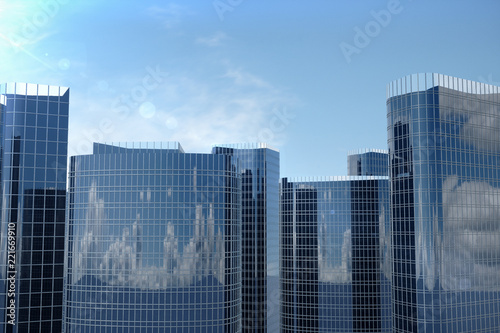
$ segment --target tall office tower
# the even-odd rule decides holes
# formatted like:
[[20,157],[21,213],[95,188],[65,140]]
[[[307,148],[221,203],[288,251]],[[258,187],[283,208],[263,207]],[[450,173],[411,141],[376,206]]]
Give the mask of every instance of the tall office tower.
[[224,155],[184,153],[180,145],[176,143],[115,145],[94,144],[93,155],[73,156],[70,163],[67,245],[67,266],[65,329],[69,332],[241,332],[241,197],[237,159]]
[[63,282],[67,149],[69,88],[21,83],[0,84],[0,112],[1,116],[0,131],[1,215],[0,236],[0,332],[61,332],[62,318]]
[[416,74],[394,81],[388,85],[387,98],[388,135],[391,188],[391,214],[393,254],[393,281],[394,327],[396,332],[500,332],[500,88],[493,86],[438,74]]
[[279,152],[264,144],[233,144],[213,146],[212,154],[225,154],[237,157],[240,161],[240,170],[242,185],[242,285],[242,320],[243,332],[266,332],[268,326],[271,333],[279,329],[279,296],[278,292],[279,266]]
[[349,152],[347,160],[348,172],[348,176],[388,176],[389,173],[388,168],[388,154],[386,150],[376,149],[362,149],[350,152]]
[[389,182],[387,176],[348,176],[319,179],[300,179],[295,181],[283,178],[281,184],[280,202],[281,208],[280,216],[281,304],[281,333],[324,332],[390,332],[392,328],[391,313],[389,214]]

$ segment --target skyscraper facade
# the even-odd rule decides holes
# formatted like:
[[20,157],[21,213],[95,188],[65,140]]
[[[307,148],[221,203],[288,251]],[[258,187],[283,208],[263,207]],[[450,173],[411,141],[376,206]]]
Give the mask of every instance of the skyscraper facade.
[[433,73],[411,75],[390,83],[387,92],[388,137],[391,187],[391,221],[392,227],[394,328],[396,332],[500,332],[500,326],[500,156],[500,87]]
[[388,176],[389,172],[388,167],[388,155],[386,150],[376,149],[359,149],[361,150],[352,151],[348,153],[347,161],[348,171],[348,176]]
[[389,208],[389,184],[387,176],[348,176],[318,179],[310,178],[294,180],[283,178],[281,182],[280,205],[281,287],[281,332],[391,332],[390,269]]
[[69,332],[241,332],[241,195],[238,163],[236,158],[226,155],[185,153],[177,142],[121,145],[94,144],[93,155],[71,157],[69,180],[69,216],[67,238],[67,271],[65,328]]
[[0,253],[0,332],[61,332],[62,317],[65,216],[69,89],[64,87],[19,83],[0,84],[0,150],[1,197]]
[[265,144],[230,144],[214,146],[212,150],[213,154],[226,154],[239,159],[242,188],[242,320],[243,332],[262,333],[266,332],[269,325],[270,331],[279,329],[279,297],[277,293],[279,268],[279,152]]

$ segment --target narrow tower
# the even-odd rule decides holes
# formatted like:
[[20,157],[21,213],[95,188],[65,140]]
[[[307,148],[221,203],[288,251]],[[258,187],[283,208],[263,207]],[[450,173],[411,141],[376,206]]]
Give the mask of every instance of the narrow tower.
[[0,128],[1,211],[2,216],[0,228],[1,239],[0,246],[0,318],[0,332],[61,332],[62,318],[64,251],[68,118],[69,89],[64,87],[19,83],[0,84],[0,107],[1,119]]

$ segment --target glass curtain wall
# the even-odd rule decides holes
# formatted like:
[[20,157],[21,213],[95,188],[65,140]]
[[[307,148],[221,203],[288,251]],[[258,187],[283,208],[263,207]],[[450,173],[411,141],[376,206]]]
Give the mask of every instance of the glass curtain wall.
[[408,76],[388,84],[387,95],[387,111],[391,190],[391,213],[393,252],[393,281],[394,327],[396,332],[500,332],[500,184],[500,87],[433,73]]
[[64,87],[19,83],[0,84],[0,163],[1,185],[0,265],[0,332],[61,332],[62,319],[65,216],[69,94],[69,89]]
[[240,162],[240,170],[242,185],[242,276],[242,303],[242,318],[243,332],[257,333],[272,332],[279,330],[279,290],[278,285],[279,263],[279,226],[279,151],[263,143],[253,144],[230,144],[213,146],[212,154],[224,154],[236,157]]
[[65,326],[67,332],[241,332],[241,194],[237,160],[230,156],[222,155],[184,153],[180,145],[171,143],[150,144],[132,144],[116,146],[95,143],[93,155],[71,157],[69,181],[69,226],[67,234],[67,278]]
[[391,275],[390,265],[389,186],[388,178],[381,176],[349,176],[342,177],[291,179],[283,178],[281,184],[280,202],[281,208],[280,216],[281,306],[281,333],[318,332],[390,332],[392,328],[391,315],[390,279]]

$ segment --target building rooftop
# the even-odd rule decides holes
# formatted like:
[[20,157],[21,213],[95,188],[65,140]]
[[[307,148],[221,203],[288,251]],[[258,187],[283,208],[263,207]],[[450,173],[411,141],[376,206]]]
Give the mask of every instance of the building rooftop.
[[214,147],[231,148],[236,149],[269,149],[278,152],[280,151],[266,143],[262,143],[260,142],[258,143],[244,143],[224,144],[215,144],[211,146]]
[[475,94],[500,94],[500,87],[488,84],[450,76],[436,73],[419,73],[406,76],[402,78],[395,80],[388,84],[386,93],[387,99],[400,95],[415,92],[424,91],[436,87],[442,87],[466,93]]

